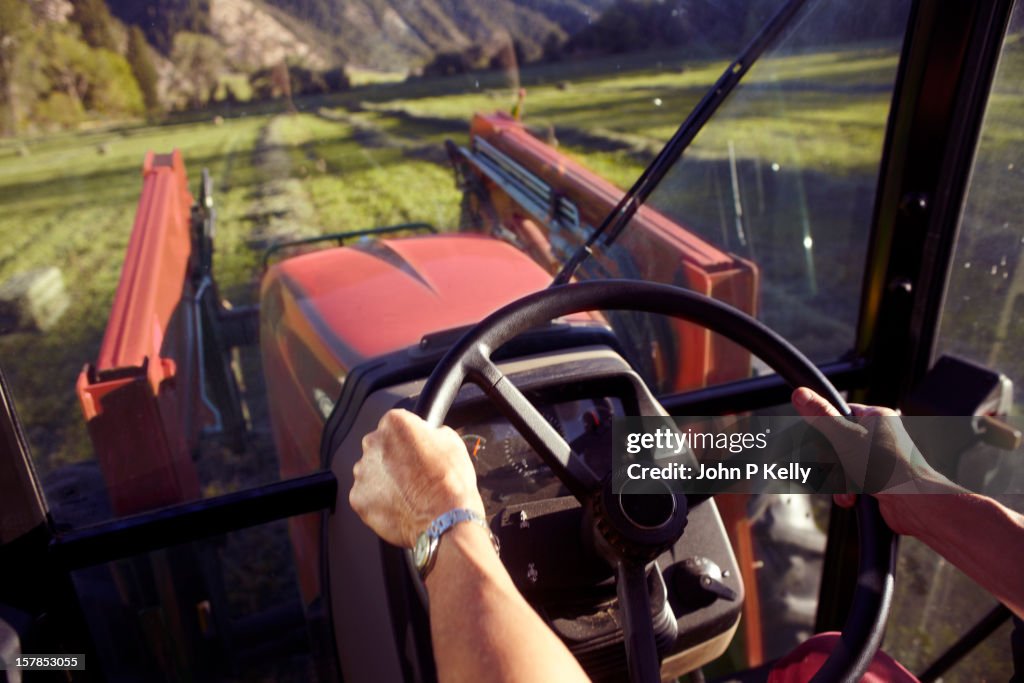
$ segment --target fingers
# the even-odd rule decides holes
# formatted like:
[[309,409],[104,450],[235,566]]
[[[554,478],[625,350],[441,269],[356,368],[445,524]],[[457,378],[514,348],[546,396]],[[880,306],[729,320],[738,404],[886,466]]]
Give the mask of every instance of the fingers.
[[[841,416],[838,410],[824,398],[809,388],[801,387],[793,392],[791,400],[798,413],[802,416],[807,417]],[[895,416],[901,413],[886,407],[861,404],[857,403],[849,403],[849,407],[855,416]]]
[[791,400],[798,414],[802,416],[808,424],[820,431],[832,444],[837,450],[843,445],[843,441],[863,435],[864,430],[856,424],[843,418],[840,412],[824,398],[812,390],[802,386],[793,392]]
[[413,413],[403,410],[390,410],[381,417],[376,430],[362,439],[362,456],[353,468],[353,485],[349,495],[349,504],[362,520],[381,537],[396,545],[407,547],[413,543],[415,536],[439,514],[454,507],[469,507],[480,511],[484,509],[476,485],[476,474],[461,437],[449,427],[434,428]]
[[421,431],[428,426],[418,415],[404,409],[399,409],[395,408],[388,411],[383,415],[378,425],[378,430],[399,435],[407,435],[415,431]]
[[856,417],[879,417],[898,416],[902,414],[899,410],[893,410],[887,407],[867,405],[856,403],[848,404]]
[[365,455],[378,447],[380,439],[380,435],[379,431],[366,433],[361,441],[362,453]]
[[796,410],[809,425],[825,436],[837,453],[846,478],[860,488],[865,480],[867,462],[866,458],[860,457],[866,452],[862,440],[867,435],[867,431],[863,426],[844,418],[838,410],[817,393],[805,387],[801,387],[793,392],[791,400]]
[[824,398],[809,388],[801,387],[794,391],[791,397],[791,401],[799,414],[804,417],[824,417],[828,416],[837,417],[841,417],[841,413]]
[[349,491],[348,500],[350,507],[366,523],[366,513],[365,486],[361,485],[360,474],[361,460],[353,466],[354,480],[353,485]]
[[375,431],[365,435],[362,440],[362,456],[353,464],[353,485],[349,492],[349,504],[365,522],[367,518],[368,505],[366,489],[368,485],[366,481],[372,469],[372,462],[379,458],[381,437],[379,432]]

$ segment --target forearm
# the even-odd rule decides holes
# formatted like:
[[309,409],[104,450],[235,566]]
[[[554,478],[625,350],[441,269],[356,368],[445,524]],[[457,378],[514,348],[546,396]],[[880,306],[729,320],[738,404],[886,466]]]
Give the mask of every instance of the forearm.
[[1024,618],[1024,579],[1020,571],[1024,564],[1024,516],[1007,508],[990,498],[972,493],[954,493],[941,495],[924,495],[904,496],[908,514],[915,520],[913,534],[991,593],[1019,616]]
[[537,681],[541,680],[586,681],[587,677],[573,656],[519,593],[497,556],[485,531],[474,524],[459,524],[441,539],[435,564],[426,581],[429,596],[431,629],[439,680],[448,683],[456,681]]

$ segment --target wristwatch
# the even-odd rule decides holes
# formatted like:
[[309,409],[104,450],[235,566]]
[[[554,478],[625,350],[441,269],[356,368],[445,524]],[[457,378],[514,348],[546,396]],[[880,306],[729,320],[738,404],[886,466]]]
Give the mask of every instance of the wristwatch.
[[476,524],[487,530],[496,552],[500,553],[500,544],[483,517],[473,510],[461,508],[455,508],[438,516],[417,538],[413,550],[414,561],[421,578],[425,579],[435,563],[440,537],[459,523],[468,522]]

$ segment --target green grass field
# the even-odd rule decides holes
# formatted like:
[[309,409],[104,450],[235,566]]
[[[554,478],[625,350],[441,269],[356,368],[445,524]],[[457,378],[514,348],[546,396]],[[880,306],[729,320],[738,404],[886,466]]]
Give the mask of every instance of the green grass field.
[[[222,291],[234,302],[254,302],[262,247],[275,239],[423,220],[445,229],[457,228],[460,195],[442,149],[446,137],[465,144],[472,112],[511,108],[516,84],[498,73],[393,83],[370,74],[363,85],[339,96],[300,103],[302,113],[290,115],[268,108],[222,112],[224,121],[215,125],[212,114],[159,125],[135,125],[0,142],[0,280],[40,266],[59,266],[73,303],[57,326],[46,333],[21,331],[0,335],[0,355],[41,474],[91,457],[91,447],[73,389],[82,366],[96,356],[119,276],[141,184],[140,169],[145,151],[182,150],[194,185],[205,166],[214,179],[218,217],[215,267]],[[837,357],[851,340],[861,268],[855,254],[863,249],[897,57],[896,46],[871,45],[809,54],[777,56],[754,66],[740,95],[729,101],[695,143],[654,203],[718,246],[746,255],[762,266],[763,318],[819,357]],[[686,62],[677,51],[526,68],[520,78],[527,90],[526,121],[538,131],[552,131],[566,153],[625,188],[725,67],[723,62]],[[1018,88],[998,87],[992,99],[993,163],[1010,164],[1024,137],[1018,114],[1023,92]],[[816,265],[793,265],[812,233]],[[917,630],[895,631],[894,637],[911,650]],[[743,240],[734,214],[737,202],[744,206]],[[207,491],[231,488],[213,474]],[[1008,64],[1022,63],[1020,50],[1013,50]]]

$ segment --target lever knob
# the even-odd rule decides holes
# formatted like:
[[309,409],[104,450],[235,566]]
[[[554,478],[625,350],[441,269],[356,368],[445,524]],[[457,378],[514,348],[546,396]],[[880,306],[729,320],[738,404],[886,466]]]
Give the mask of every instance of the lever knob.
[[680,603],[689,611],[705,607],[720,599],[735,601],[738,596],[736,590],[727,584],[721,568],[714,562],[708,558],[700,556],[692,556],[674,566],[672,583]]

